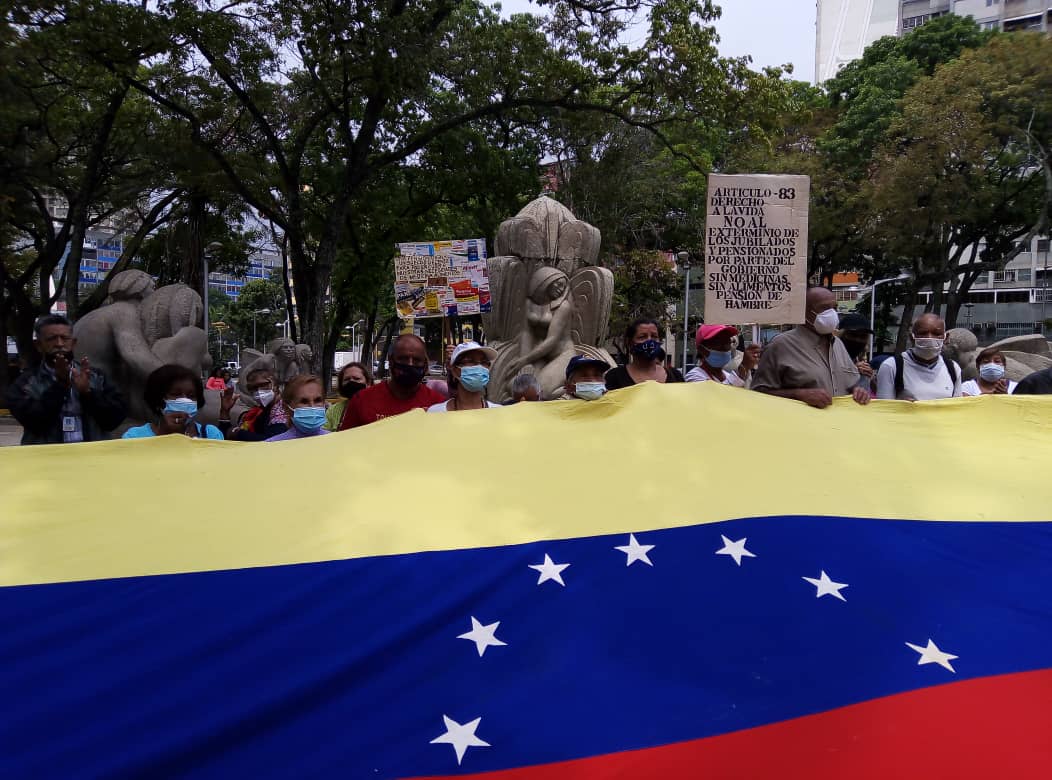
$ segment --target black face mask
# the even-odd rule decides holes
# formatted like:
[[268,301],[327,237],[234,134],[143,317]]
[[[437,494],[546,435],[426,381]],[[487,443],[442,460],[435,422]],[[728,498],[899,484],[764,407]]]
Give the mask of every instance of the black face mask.
[[365,388],[366,384],[355,381],[345,381],[340,387],[339,391],[341,396],[348,399],[352,398],[356,393]]
[[409,389],[414,387],[420,384],[426,372],[426,368],[422,366],[419,367],[408,364],[391,362],[391,374],[393,382],[404,388]]
[[866,342],[859,342],[851,340],[847,340],[841,339],[849,355],[853,360],[857,360],[862,354],[868,346]]

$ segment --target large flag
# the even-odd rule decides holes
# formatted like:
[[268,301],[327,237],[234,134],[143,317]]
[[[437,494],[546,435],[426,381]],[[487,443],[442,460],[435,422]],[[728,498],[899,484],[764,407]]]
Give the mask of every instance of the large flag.
[[556,402],[469,413],[411,414],[320,439],[250,445],[166,438],[0,450],[0,777],[392,778],[473,774],[497,778],[1049,778],[1052,768],[1052,399],[991,397],[925,404],[840,402],[824,410],[713,384],[634,387],[593,402]]

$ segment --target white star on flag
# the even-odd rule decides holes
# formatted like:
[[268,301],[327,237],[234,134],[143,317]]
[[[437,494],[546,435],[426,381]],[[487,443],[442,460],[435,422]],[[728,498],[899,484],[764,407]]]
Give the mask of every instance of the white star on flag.
[[626,553],[627,558],[626,567],[637,561],[641,561],[653,567],[653,565],[648,556],[650,550],[654,549],[655,545],[640,545],[635,538],[634,534],[630,534],[629,543],[624,546],[618,546],[613,549]]
[[818,579],[806,577],[801,578],[817,588],[816,599],[826,595],[830,595],[846,603],[846,599],[839,591],[849,586],[847,583],[840,583],[832,581],[823,570]]
[[458,765],[460,765],[468,747],[487,747],[491,745],[474,735],[481,720],[481,717],[464,724],[460,724],[443,714],[446,732],[432,740],[430,744],[451,744],[455,751]]
[[570,564],[557,564],[553,562],[549,555],[545,554],[543,563],[535,565],[529,565],[529,568],[533,569],[539,572],[540,576],[537,583],[539,585],[550,579],[565,587],[561,572],[570,566]]
[[929,638],[928,643],[926,647],[921,647],[908,642],[904,643],[910,648],[920,654],[918,665],[937,663],[955,674],[955,670],[949,661],[960,658],[958,656],[941,651],[933,641]]
[[506,646],[506,643],[500,640],[495,637],[495,631],[499,625],[499,621],[486,625],[481,624],[473,615],[471,618],[472,626],[472,630],[457,637],[475,642],[479,656],[482,657],[487,647],[492,646]]
[[716,554],[722,554],[731,556],[735,561],[739,567],[743,557],[756,557],[756,555],[745,548],[746,538],[732,542],[728,537],[721,535],[724,547],[716,551]]

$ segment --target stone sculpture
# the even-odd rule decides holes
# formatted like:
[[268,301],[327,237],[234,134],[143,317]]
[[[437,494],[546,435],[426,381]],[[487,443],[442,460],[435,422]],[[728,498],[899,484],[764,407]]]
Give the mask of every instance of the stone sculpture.
[[562,396],[566,364],[574,354],[590,354],[615,363],[602,346],[606,339],[614,282],[610,270],[593,265],[599,253],[600,235],[596,228],[575,218],[565,206],[545,196],[530,203],[513,218],[503,222],[498,231],[495,257],[488,259],[492,311],[483,317],[489,343],[498,353],[491,371],[491,396],[500,401],[511,400],[511,382],[518,373],[534,373],[548,399]]
[[242,367],[238,381],[238,389],[245,404],[254,403],[247,390],[247,379],[250,373],[262,369],[270,371],[274,375],[279,391],[290,378],[301,374],[310,373],[313,354],[309,345],[296,343],[288,338],[277,338],[270,343],[267,353],[262,353],[257,350],[249,349],[242,349]]
[[944,352],[961,366],[963,379],[975,379],[977,375],[975,361],[978,355],[983,349],[996,348],[1004,354],[1006,365],[1006,377],[1012,381],[1019,381],[1035,371],[1052,367],[1052,345],[1040,334],[1027,335],[1005,338],[986,347],[979,347],[976,335],[966,328],[954,328],[947,332]]
[[200,296],[186,285],[176,284],[156,289],[153,278],[138,269],[117,273],[110,282],[108,299],[104,305],[80,318],[74,326],[77,358],[85,356],[120,388],[128,403],[130,422],[143,422],[151,417],[142,398],[145,380],[153,370],[166,363],[178,363],[198,372],[206,371],[211,365],[204,331],[198,326],[204,309]]

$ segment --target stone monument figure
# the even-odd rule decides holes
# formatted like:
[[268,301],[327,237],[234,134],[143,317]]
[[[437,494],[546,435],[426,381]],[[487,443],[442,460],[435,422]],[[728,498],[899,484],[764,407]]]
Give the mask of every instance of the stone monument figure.
[[511,382],[518,373],[532,373],[538,378],[546,398],[560,397],[563,392],[566,364],[574,354],[589,353],[615,363],[602,347],[606,338],[614,284],[610,270],[593,265],[599,253],[600,235],[596,228],[575,218],[565,206],[546,196],[536,199],[499,227],[496,243],[496,256],[487,260],[493,311],[483,316],[488,342],[498,353],[491,371],[491,391],[497,401],[511,400]]
[[109,286],[109,295],[103,305],[80,318],[74,325],[74,333],[77,339],[76,357],[86,357],[119,387],[128,405],[129,415],[138,419],[145,419],[145,407],[142,397],[146,377],[163,363],[152,351],[140,325],[140,306],[143,299],[155,291],[154,279],[140,270],[129,270],[114,275]]
[[145,380],[153,370],[166,363],[178,363],[200,372],[211,366],[211,360],[207,352],[205,333],[198,325],[204,309],[200,296],[186,285],[178,284],[155,289],[153,278],[139,269],[117,273],[110,282],[108,299],[104,305],[80,318],[73,327],[77,340],[76,357],[85,356],[117,384],[127,400],[130,420],[142,422],[150,417],[142,397]]
[[1005,359],[1005,377],[1016,383],[1033,372],[1052,367],[1052,346],[1042,335],[1038,334],[1010,337],[1000,340],[986,347],[979,347],[976,335],[966,328],[954,328],[947,332],[944,353],[957,362],[961,367],[963,379],[974,379],[978,376],[975,361],[980,352],[986,349],[995,348],[1001,351]]
[[247,379],[250,373],[262,369],[270,371],[273,375],[279,391],[287,381],[297,375],[310,373],[313,354],[309,345],[296,343],[289,338],[277,338],[270,342],[267,353],[262,353],[257,350],[249,349],[242,349],[242,366],[237,385],[243,401],[249,406],[254,402],[247,391]]
[[154,353],[165,363],[177,363],[201,374],[206,373],[211,367],[212,361],[207,349],[207,335],[199,325],[202,321],[204,308],[201,297],[195,290],[184,284],[178,283],[164,286],[143,301],[140,311],[142,329]]

